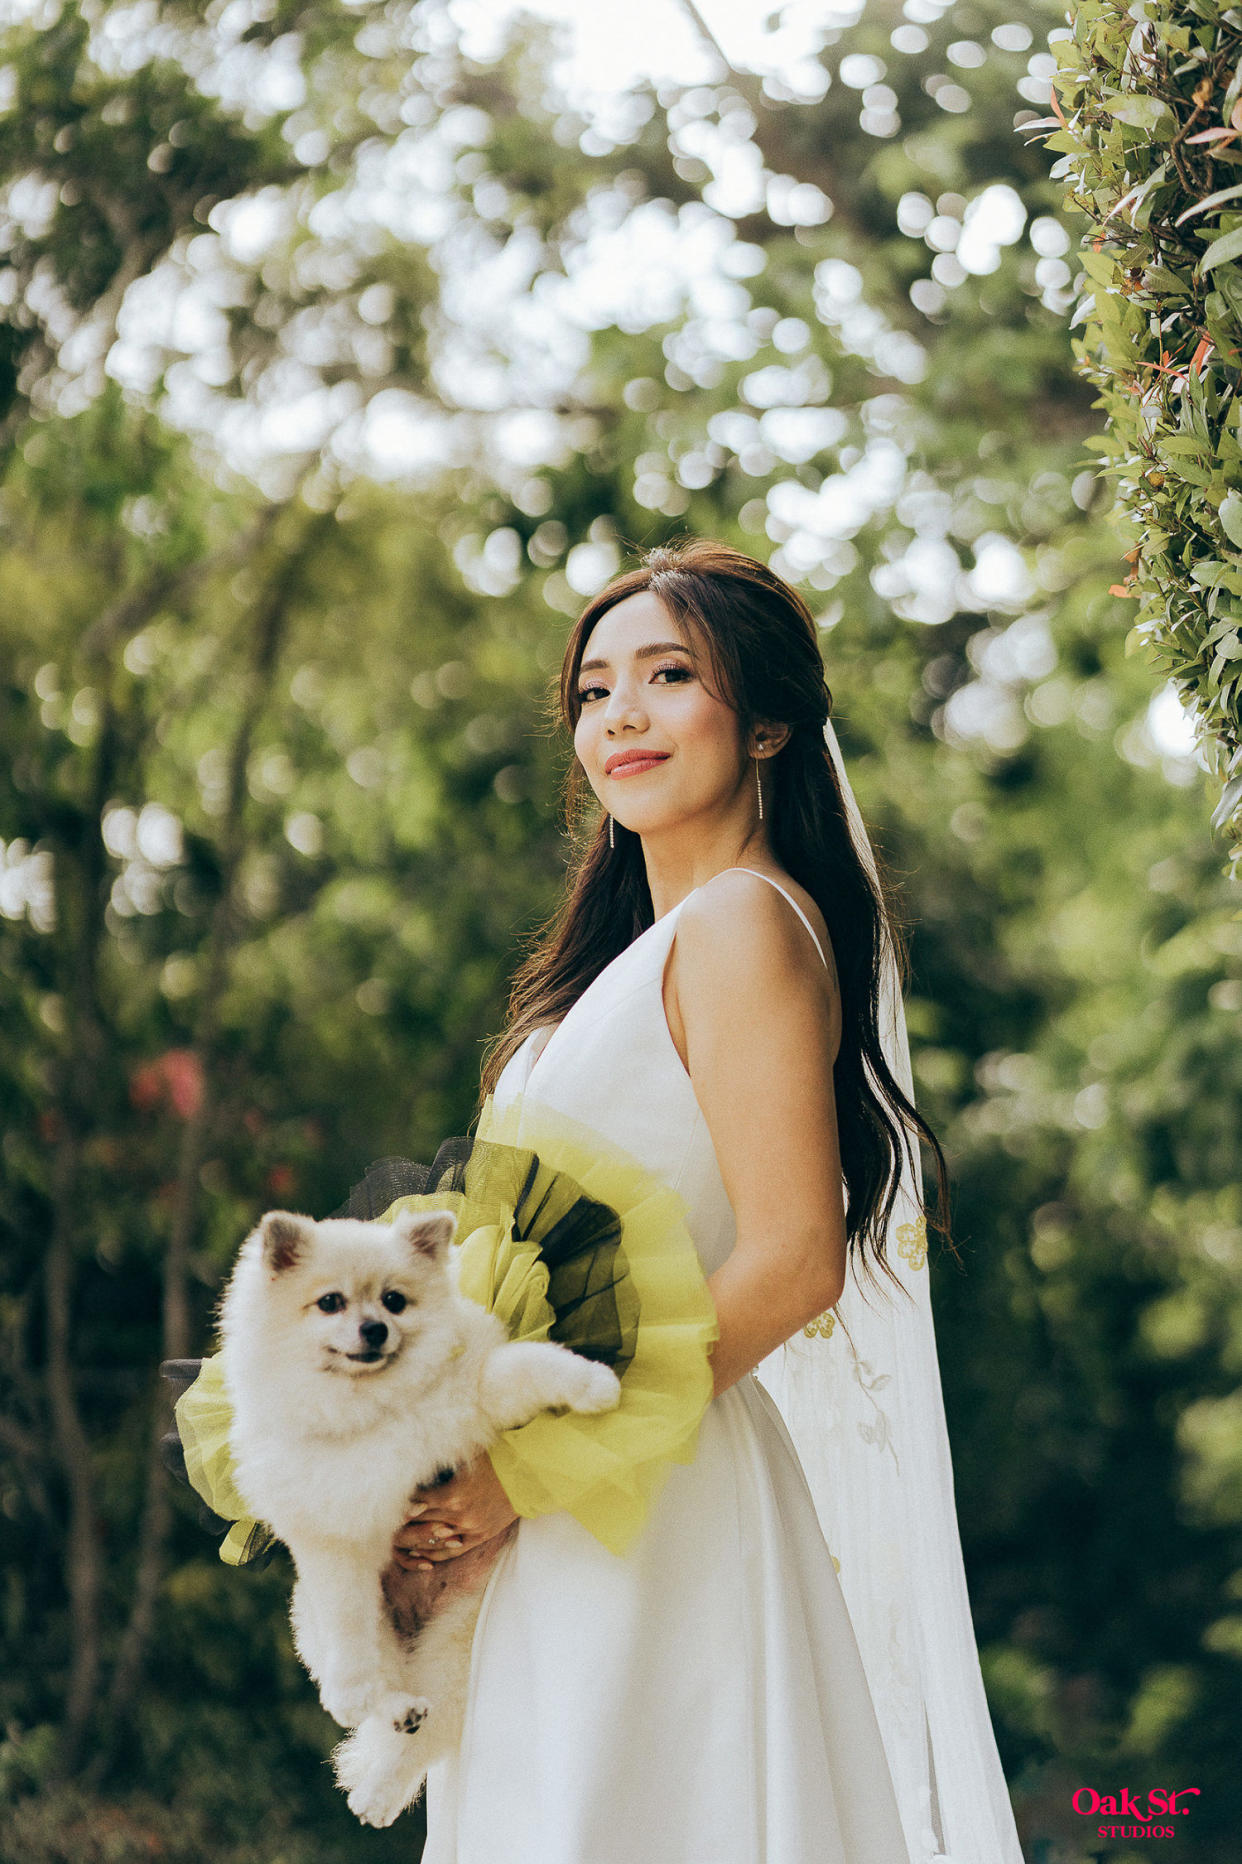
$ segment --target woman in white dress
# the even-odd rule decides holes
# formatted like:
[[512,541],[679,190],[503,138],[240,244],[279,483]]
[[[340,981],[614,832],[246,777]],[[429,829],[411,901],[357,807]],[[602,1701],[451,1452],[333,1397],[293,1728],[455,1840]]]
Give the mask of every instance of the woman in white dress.
[[[882,959],[897,949],[873,868],[859,852],[824,733],[831,704],[813,620],[799,596],[761,563],[702,542],[651,554],[589,604],[567,646],[560,693],[582,778],[605,809],[575,862],[564,903],[515,979],[509,1024],[483,1075],[497,1110],[547,1109],[570,1117],[678,1192],[717,1313],[712,1390],[692,1460],[669,1471],[628,1551],[612,1552],[565,1510],[518,1516],[488,1456],[419,1500],[397,1541],[392,1585],[427,1583],[432,1565],[500,1548],[481,1602],[460,1752],[431,1768],[425,1864],[930,1864],[1021,1864],[1002,1781],[992,1849],[953,1847],[927,1794],[929,1735],[920,1722],[924,1793],[902,1803],[822,1519],[780,1411],[753,1372],[790,1338],[822,1336],[854,1270],[884,1264],[900,1173],[921,1136],[933,1150],[945,1206],[941,1149],[889,1068],[879,1026]],[[986,1786],[997,1802],[995,1750]]]

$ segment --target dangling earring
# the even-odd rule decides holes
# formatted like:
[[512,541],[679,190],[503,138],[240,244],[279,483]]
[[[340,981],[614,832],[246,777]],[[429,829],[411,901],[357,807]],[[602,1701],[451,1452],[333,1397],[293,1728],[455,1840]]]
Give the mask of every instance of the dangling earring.
[[615,848],[614,831],[614,819],[609,813],[608,822],[608,834],[610,850]]
[[[759,765],[759,759],[756,755],[755,761],[758,808],[758,817],[761,822],[764,818],[763,799]],[[764,742],[761,738],[758,742],[761,747]]]

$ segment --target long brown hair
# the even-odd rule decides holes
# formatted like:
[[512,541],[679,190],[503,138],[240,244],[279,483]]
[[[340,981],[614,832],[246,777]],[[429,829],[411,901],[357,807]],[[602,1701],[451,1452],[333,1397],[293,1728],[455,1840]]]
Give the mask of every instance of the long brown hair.
[[[897,1194],[903,1153],[917,1162],[917,1134],[935,1155],[938,1195],[936,1226],[947,1236],[948,1178],[944,1155],[935,1135],[896,1082],[885,1060],[878,1028],[880,982],[886,948],[893,952],[903,984],[909,972],[907,951],[880,862],[878,886],[851,836],[844,800],[823,731],[832,706],[813,616],[800,596],[766,565],[718,542],[698,540],[648,551],[636,568],[616,578],[586,606],[568,640],[555,697],[558,719],[573,734],[580,714],[579,669],[586,643],[597,621],[616,604],[643,590],[655,595],[706,656],[721,696],[737,713],[743,743],[757,722],[786,724],[790,735],[767,765],[771,848],[779,864],[816,900],[829,931],[841,989],[843,1030],[833,1076],[844,1181],[849,1251],[872,1257],[896,1280],[885,1257],[885,1233]],[[485,1056],[479,1103],[494,1087],[505,1064],[537,1027],[558,1022],[606,966],[655,920],[639,836],[615,822],[615,847],[610,847],[605,817],[576,757],[569,768],[562,798],[572,847],[565,894],[551,918],[539,929],[512,983],[507,1027]]]

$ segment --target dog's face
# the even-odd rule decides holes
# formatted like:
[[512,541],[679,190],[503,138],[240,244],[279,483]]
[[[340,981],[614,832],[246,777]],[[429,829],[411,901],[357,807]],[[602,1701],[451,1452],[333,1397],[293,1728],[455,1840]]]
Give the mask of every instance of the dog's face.
[[391,1225],[350,1219],[315,1220],[283,1211],[271,1211],[262,1220],[256,1233],[265,1276],[273,1349],[293,1347],[310,1365],[349,1377],[369,1378],[392,1364],[451,1294],[445,1259],[457,1222],[452,1211],[401,1212]]

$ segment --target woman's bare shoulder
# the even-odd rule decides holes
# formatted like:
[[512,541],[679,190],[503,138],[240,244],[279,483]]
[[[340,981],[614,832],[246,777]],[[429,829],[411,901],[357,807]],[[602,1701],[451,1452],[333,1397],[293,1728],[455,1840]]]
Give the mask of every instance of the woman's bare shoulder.
[[830,983],[836,987],[837,971],[832,943],[822,912],[810,892],[778,867],[761,869],[742,867],[722,870],[687,900],[678,927],[689,921],[691,943],[697,947],[710,946],[715,940],[742,937],[788,952],[796,961],[798,952],[811,954],[816,972],[822,969],[805,927],[776,890],[781,889],[803,910],[822,951]]
[[684,1065],[687,1057],[686,1014],[713,1019],[722,1013],[737,1015],[757,987],[764,991],[765,1016],[776,1011],[774,990],[788,995],[791,1015],[809,991],[822,1001],[834,1055],[840,1039],[840,1002],[831,944],[819,910],[804,889],[789,889],[799,900],[820,937],[827,964],[822,963],[802,923],[774,887],[748,873],[727,869],[697,890],[680,915],[664,978],[663,1002],[670,1032]]

